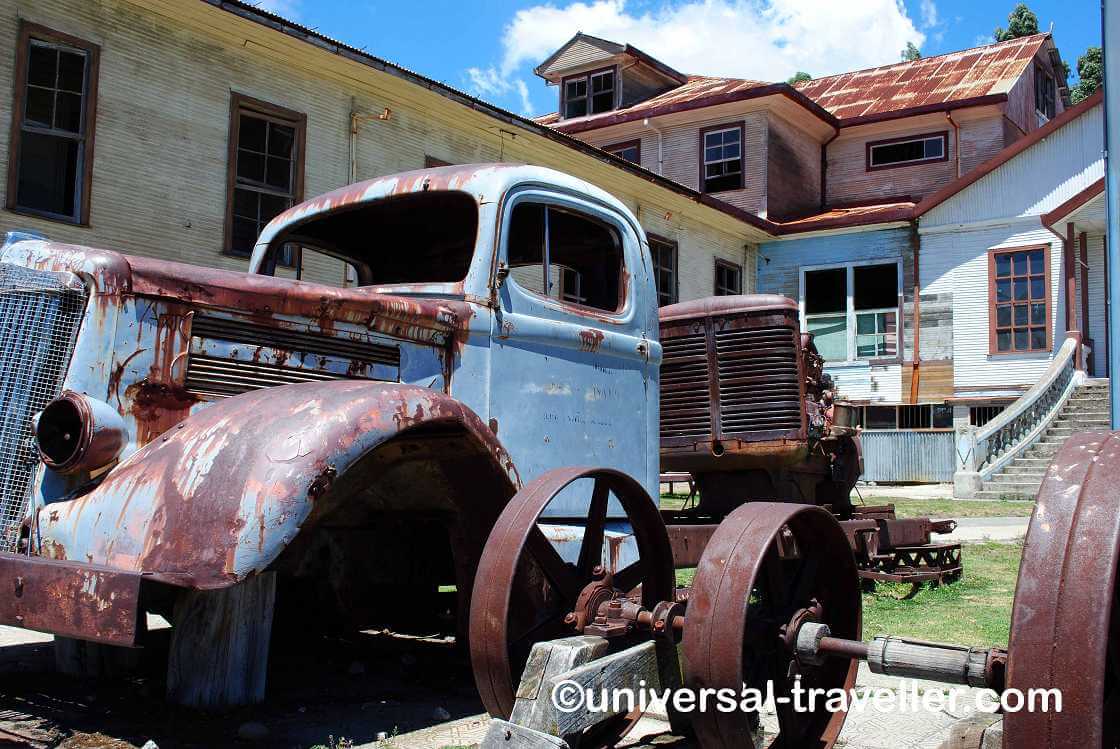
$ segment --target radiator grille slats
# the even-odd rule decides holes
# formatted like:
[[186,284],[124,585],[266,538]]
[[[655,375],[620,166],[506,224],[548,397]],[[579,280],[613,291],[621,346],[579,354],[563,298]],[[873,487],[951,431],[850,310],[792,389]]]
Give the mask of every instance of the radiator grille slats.
[[[350,379],[369,379],[355,374],[371,364],[381,368],[388,367],[394,378],[399,374],[400,352],[398,347],[370,341],[336,337],[328,334],[294,331],[221,318],[196,316],[191,324],[192,346],[188,362],[185,385],[187,391],[205,398],[222,398],[264,388],[296,383]],[[356,364],[345,372],[327,368],[295,365],[294,362],[315,361],[317,357],[328,357],[336,361]],[[258,359],[244,358],[253,349],[269,351],[298,352],[301,356],[286,357],[284,364],[269,361],[267,357]],[[208,349],[208,342],[221,342],[242,348],[242,355],[216,356]]]
[[[721,321],[707,322],[702,332],[662,338],[663,358],[661,373],[661,433],[663,438],[719,439],[756,432],[788,431],[801,429],[802,409],[795,319],[788,325],[757,325],[731,329]],[[715,352],[720,427],[717,435],[711,412],[712,392],[709,376],[709,335]]]
[[663,358],[660,374],[661,388],[660,426],[662,437],[703,437],[711,433],[710,396],[708,378],[707,343],[704,333],[662,340]]
[[38,460],[32,441],[31,418],[60,393],[86,302],[86,289],[74,275],[43,272],[0,262],[0,403],[4,404],[0,412],[0,548],[10,551],[16,550],[19,538],[19,527],[27,510]]
[[720,384],[719,407],[723,433],[800,429],[801,407],[797,368],[797,349],[793,332],[788,326],[746,328],[733,331],[718,331],[714,334]]

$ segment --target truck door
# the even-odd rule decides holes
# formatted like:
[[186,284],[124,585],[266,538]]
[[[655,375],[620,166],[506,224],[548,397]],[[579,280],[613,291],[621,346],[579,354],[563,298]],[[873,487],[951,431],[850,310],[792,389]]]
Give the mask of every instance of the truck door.
[[[614,467],[634,477],[656,492],[657,470],[656,435],[648,433],[649,408],[657,409],[657,377],[651,377],[650,347],[658,332],[644,329],[648,324],[646,285],[631,283],[634,268],[642,268],[639,239],[631,223],[615,211],[575,196],[534,189],[517,191],[508,197],[502,213],[499,254],[499,304],[493,329],[490,415],[496,420],[500,440],[512,454],[524,483],[552,467],[580,465]],[[582,508],[572,507],[572,515],[582,515]],[[556,500],[550,506],[550,514],[557,514]]]

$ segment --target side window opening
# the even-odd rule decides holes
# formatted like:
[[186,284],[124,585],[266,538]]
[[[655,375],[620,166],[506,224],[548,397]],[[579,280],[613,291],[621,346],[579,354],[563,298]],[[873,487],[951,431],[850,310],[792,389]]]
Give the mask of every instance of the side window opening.
[[570,304],[613,312],[621,308],[624,300],[621,286],[622,256],[621,240],[616,230],[597,220],[565,209],[533,203],[521,203],[513,209],[508,237],[507,260],[516,283],[527,291]]

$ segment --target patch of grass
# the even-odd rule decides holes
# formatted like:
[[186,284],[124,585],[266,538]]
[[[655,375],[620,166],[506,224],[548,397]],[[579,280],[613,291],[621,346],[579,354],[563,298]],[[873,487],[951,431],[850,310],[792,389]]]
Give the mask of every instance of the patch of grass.
[[961,581],[935,588],[924,585],[913,597],[907,598],[912,586],[896,584],[879,584],[874,592],[863,595],[863,632],[865,641],[881,633],[964,645],[1007,646],[1012,605],[1023,543],[989,543],[964,544],[962,551],[964,571]]
[[867,505],[895,504],[896,516],[904,518],[914,517],[949,518],[955,519],[964,518],[1002,517],[1030,517],[1035,505],[1033,501],[1000,500],[996,501],[958,500],[948,498],[928,499],[912,499],[876,496],[865,496],[862,501]]
[[679,510],[683,508],[688,496],[687,494],[673,494],[661,493],[659,503],[660,509],[667,510]]
[[[911,585],[880,583],[874,592],[863,594],[863,633],[865,641],[884,634],[971,646],[1007,646],[1012,604],[1023,542],[964,544],[962,551],[964,573],[960,581],[935,588],[925,585],[912,597],[907,597],[912,591]],[[695,568],[676,570],[677,585],[683,587],[690,585],[695,574]]]

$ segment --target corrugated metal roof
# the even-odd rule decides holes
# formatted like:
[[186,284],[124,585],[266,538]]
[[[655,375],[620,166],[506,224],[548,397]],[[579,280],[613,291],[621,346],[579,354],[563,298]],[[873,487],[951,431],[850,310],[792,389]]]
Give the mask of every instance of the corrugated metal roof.
[[816,79],[795,85],[798,89],[840,119],[861,117],[1009,92],[1026,67],[1049,38],[1049,34],[1039,34],[927,58]]
[[785,234],[819,230],[908,220],[915,203],[906,201],[867,205],[827,208],[818,213],[800,218],[778,223],[780,233]]

